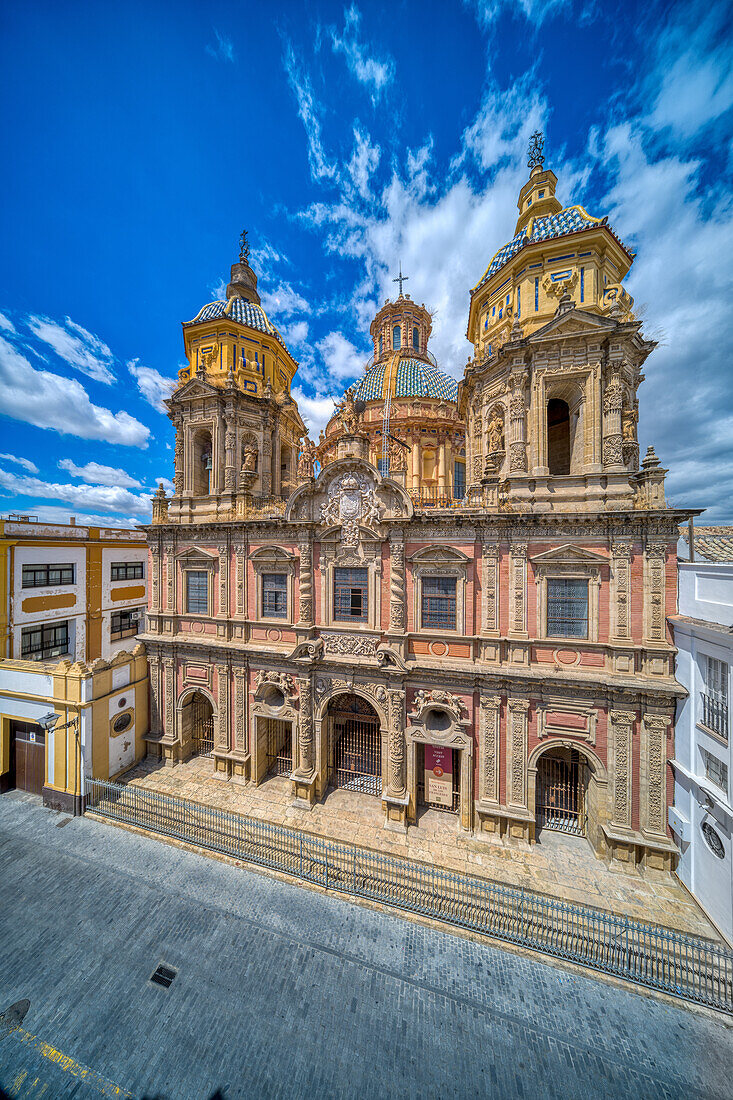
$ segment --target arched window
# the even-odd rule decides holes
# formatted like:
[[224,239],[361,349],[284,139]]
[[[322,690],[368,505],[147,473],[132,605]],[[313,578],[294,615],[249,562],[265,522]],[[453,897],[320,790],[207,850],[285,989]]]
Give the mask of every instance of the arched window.
[[394,350],[397,350],[401,348],[401,329],[399,324],[393,325],[392,340],[392,345]]
[[412,332],[412,339],[413,347],[416,351],[420,351],[420,345],[419,330],[417,326],[414,326]]
[[379,355],[380,357],[383,353],[383,343],[384,341],[383,334],[380,334],[379,339]]
[[212,468],[212,443],[211,432],[204,430],[198,430],[194,436],[193,459],[194,464],[193,473],[193,488],[195,496],[208,496],[210,492]]
[[548,466],[550,475],[570,475],[570,427],[569,408],[565,401],[553,398],[547,404],[547,444]]

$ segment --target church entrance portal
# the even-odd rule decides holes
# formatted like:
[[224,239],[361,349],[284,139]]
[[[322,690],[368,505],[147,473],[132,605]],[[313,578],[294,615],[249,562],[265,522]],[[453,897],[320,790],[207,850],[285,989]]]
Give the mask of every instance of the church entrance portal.
[[329,768],[330,780],[333,786],[380,797],[382,791],[381,768],[381,739],[379,718],[371,705],[356,694],[339,695],[331,701],[328,708],[329,730]]
[[262,718],[258,720],[263,724],[266,747],[267,767],[267,772],[276,775],[290,776],[292,771],[292,723],[288,721],[270,718]]
[[189,710],[189,716],[193,755],[202,756],[212,756],[214,746],[214,728],[213,709],[208,699],[201,693],[195,692],[185,706],[184,715],[184,725],[186,720],[185,710]]
[[538,759],[536,789],[536,821],[538,829],[544,828],[582,836],[586,835],[587,816],[586,807],[586,790],[588,782],[588,767],[576,749],[559,749],[545,754]]

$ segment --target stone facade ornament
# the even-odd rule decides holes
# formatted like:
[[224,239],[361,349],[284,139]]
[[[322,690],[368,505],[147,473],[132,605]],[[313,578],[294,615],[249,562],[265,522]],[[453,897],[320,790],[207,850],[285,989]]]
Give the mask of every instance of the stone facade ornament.
[[346,656],[368,657],[376,660],[377,654],[376,650],[378,638],[372,637],[366,637],[356,634],[327,632],[320,632],[324,643],[325,653]]
[[266,670],[260,670],[256,673],[255,680],[255,693],[259,693],[264,688],[271,685],[280,690],[288,700],[292,700],[298,697],[294,678],[291,674]]
[[414,693],[413,702],[413,709],[411,713],[411,717],[420,717],[425,709],[438,705],[452,714],[456,721],[461,722],[467,718],[467,709],[463,699],[447,691],[435,689],[429,690],[420,689]]
[[314,739],[313,732],[313,694],[310,679],[302,676],[298,681],[300,704],[298,746],[299,744],[299,769],[301,774],[309,776],[315,765]]
[[376,496],[374,489],[367,481],[366,476],[355,473],[346,473],[332,488],[332,494],[321,508],[321,523],[328,525],[341,525],[341,542],[343,547],[356,547],[359,543],[359,526],[372,528],[379,523],[381,514],[381,505]]

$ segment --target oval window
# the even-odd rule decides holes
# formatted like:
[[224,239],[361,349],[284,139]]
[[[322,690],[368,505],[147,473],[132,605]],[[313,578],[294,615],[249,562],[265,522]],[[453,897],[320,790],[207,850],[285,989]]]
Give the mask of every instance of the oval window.
[[704,836],[708,846],[716,857],[724,860],[725,854],[724,846],[719,834],[708,822],[704,822],[701,827]]
[[121,715],[113,722],[113,729],[115,733],[120,733],[127,729],[132,723],[132,716],[128,713]]
[[285,701],[284,693],[280,690],[276,688],[267,694],[266,701],[267,705],[271,707],[282,707]]
[[449,728],[451,722],[451,718],[447,711],[440,709],[431,709],[426,716],[426,728],[436,731],[443,731]]

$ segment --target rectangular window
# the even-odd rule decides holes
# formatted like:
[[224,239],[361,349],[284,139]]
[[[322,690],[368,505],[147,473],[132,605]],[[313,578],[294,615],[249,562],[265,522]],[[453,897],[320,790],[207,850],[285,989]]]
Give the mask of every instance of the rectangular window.
[[580,302],[583,303],[584,301],[584,267],[580,267]]
[[51,564],[47,565],[22,565],[22,588],[28,588],[50,586],[70,585],[75,583],[75,566],[71,564]]
[[423,629],[433,628],[451,630],[456,630],[456,597],[457,579],[453,577],[423,577],[421,584],[421,624]]
[[454,499],[461,500],[465,495],[465,461],[454,460]]
[[706,778],[712,783],[724,792],[727,798],[728,790],[728,766],[711,753],[704,749],[701,749]]
[[21,658],[29,660],[43,660],[63,656],[69,654],[69,625],[67,620],[59,623],[43,624],[23,629],[21,633]]
[[135,636],[139,631],[140,618],[142,609],[138,608],[115,611],[111,617],[111,640],[113,641],[128,637]]
[[208,571],[196,571],[188,570],[186,574],[186,613],[208,615]]
[[334,571],[334,619],[342,621],[367,621],[367,568],[346,569],[337,567]]
[[704,671],[705,688],[702,694],[702,724],[728,742],[728,696],[729,664],[711,656],[706,656]]
[[510,303],[510,295],[509,292],[506,296],[506,303],[504,304],[509,305]]
[[287,574],[263,574],[262,581],[262,611],[263,617],[280,618],[287,618]]
[[544,190],[540,190],[538,194],[538,198],[540,199],[544,198],[545,194],[545,192]]
[[521,286],[517,286],[517,316],[521,318]]
[[538,311],[539,291],[539,277],[535,277],[535,282],[534,293],[535,301],[534,305],[535,311]]
[[547,584],[547,636],[586,638],[588,631],[588,582],[584,580],[563,578],[549,578]]
[[120,562],[111,564],[111,581],[137,579],[142,579],[144,575],[144,566],[141,560],[136,562]]

